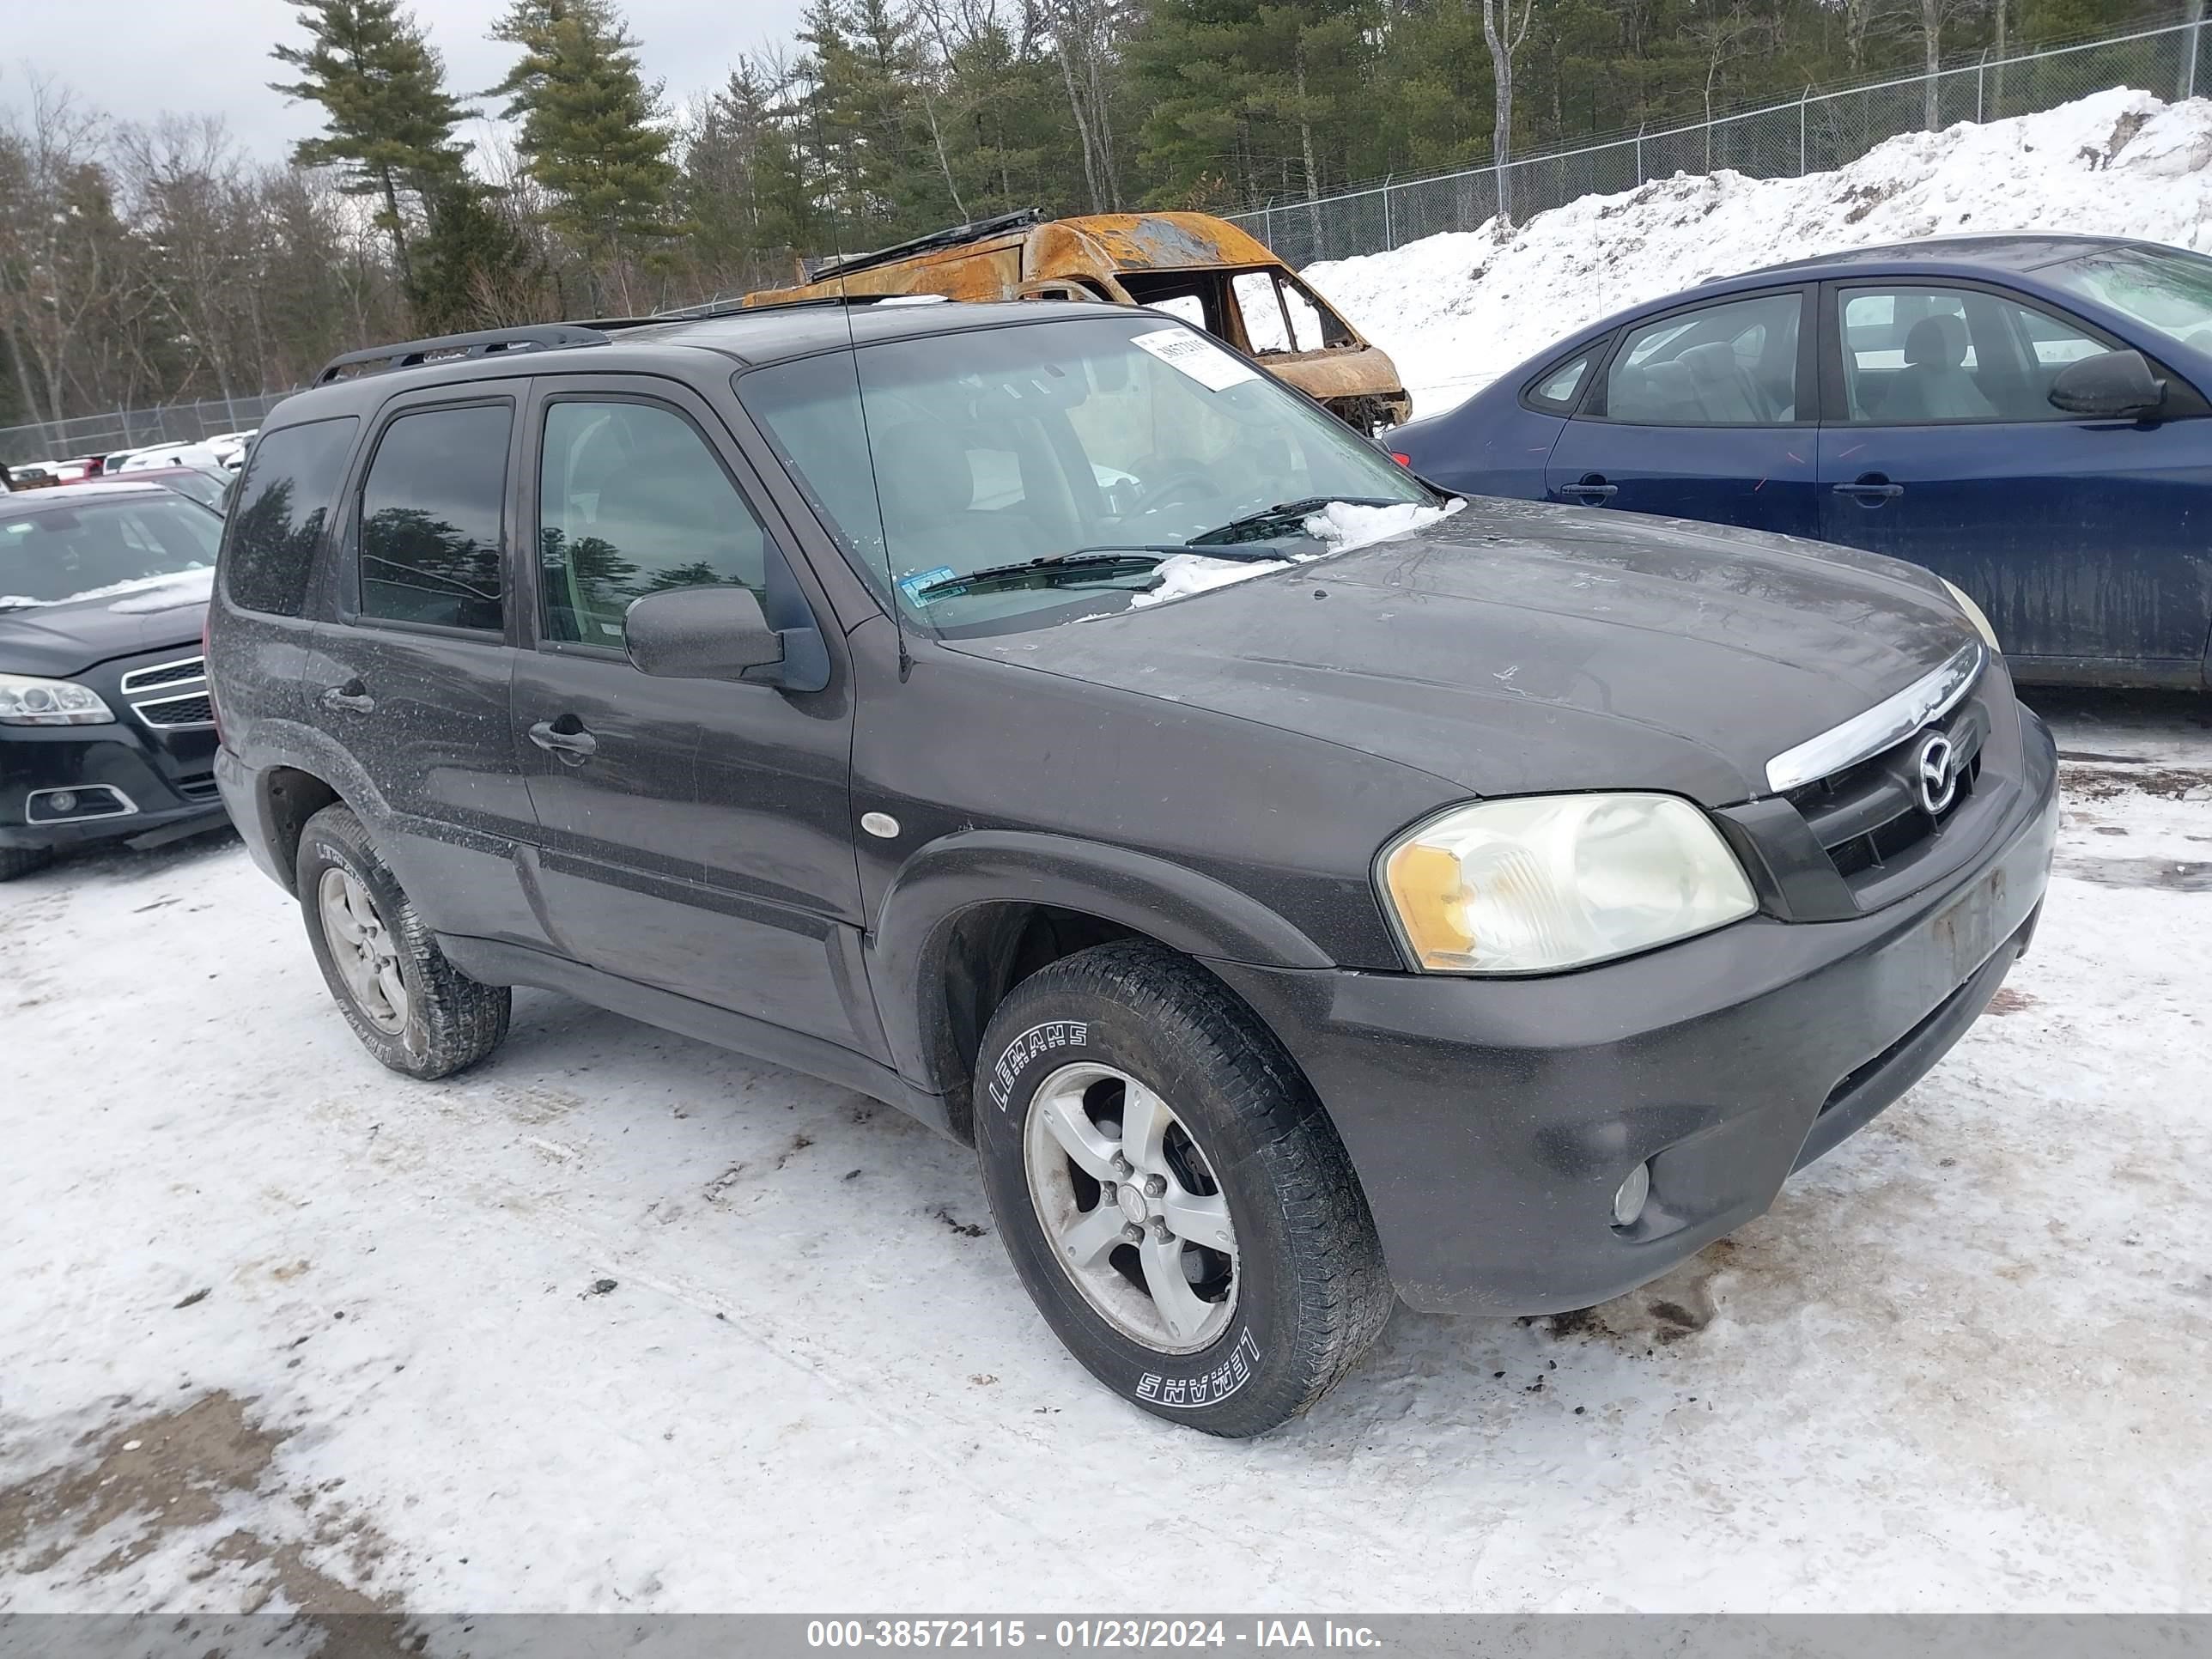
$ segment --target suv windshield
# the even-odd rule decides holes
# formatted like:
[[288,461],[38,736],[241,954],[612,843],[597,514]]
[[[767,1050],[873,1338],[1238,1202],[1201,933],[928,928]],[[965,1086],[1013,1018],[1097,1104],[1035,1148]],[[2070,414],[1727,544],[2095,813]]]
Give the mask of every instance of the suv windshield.
[[[1088,611],[1121,609],[1158,580],[1152,567],[1190,544],[1285,503],[1430,501],[1430,491],[1341,424],[1199,332],[1154,315],[1120,313],[972,330],[874,344],[745,372],[737,380],[740,395],[879,592],[888,574],[908,612],[942,631],[1027,628]],[[1190,550],[1250,557],[1256,535],[1291,544],[1300,536],[1295,515]],[[959,579],[1012,568],[1004,578],[968,585]]]
[[2097,252],[2049,269],[2048,274],[2061,285],[2202,351],[2212,352],[2212,258],[2186,251],[2124,247]]
[[58,603],[124,592],[185,573],[212,570],[222,522],[207,509],[171,495],[150,493],[114,501],[82,501],[0,514],[0,610]]

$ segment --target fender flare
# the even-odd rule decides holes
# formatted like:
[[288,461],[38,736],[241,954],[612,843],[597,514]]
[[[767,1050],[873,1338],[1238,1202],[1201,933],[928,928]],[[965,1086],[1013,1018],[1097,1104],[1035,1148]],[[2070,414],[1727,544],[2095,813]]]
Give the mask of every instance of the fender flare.
[[969,911],[992,904],[1042,904],[1079,911],[1146,935],[1185,955],[1286,969],[1327,969],[1335,964],[1304,932],[1250,895],[1212,877],[1152,854],[1070,836],[1023,831],[967,830],[940,838],[921,849],[902,867],[881,901],[868,941],[870,975],[892,1053],[902,1073],[934,1091],[951,1094],[968,1082],[968,1061],[958,1053],[944,985],[958,921]]

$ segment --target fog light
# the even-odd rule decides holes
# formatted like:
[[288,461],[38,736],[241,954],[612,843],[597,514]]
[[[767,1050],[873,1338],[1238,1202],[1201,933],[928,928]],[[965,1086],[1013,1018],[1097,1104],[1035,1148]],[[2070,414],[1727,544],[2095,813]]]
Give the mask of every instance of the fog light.
[[48,797],[51,810],[59,815],[65,815],[74,812],[78,804],[77,797],[73,792],[64,790],[52,792]]
[[1625,1229],[1633,1225],[1644,1208],[1650,1193],[1650,1170],[1648,1162],[1638,1164],[1622,1182],[1613,1196],[1613,1207],[1615,1226]]

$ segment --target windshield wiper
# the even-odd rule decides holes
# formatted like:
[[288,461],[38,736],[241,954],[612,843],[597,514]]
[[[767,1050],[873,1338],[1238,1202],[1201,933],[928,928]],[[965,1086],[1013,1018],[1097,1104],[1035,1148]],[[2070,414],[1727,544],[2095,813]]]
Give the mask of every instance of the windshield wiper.
[[[910,597],[920,599],[938,592],[990,581],[1006,581],[1024,577],[1048,583],[1060,577],[1104,568],[1147,571],[1175,555],[1193,550],[1183,544],[1151,544],[1085,548],[944,577],[912,589]],[[1274,556],[1253,553],[1221,553],[1207,548],[1206,556],[1237,559],[1255,559]]]
[[1370,507],[1409,505],[1399,499],[1341,495],[1318,495],[1277,504],[1190,538],[1189,546],[1194,549],[1281,538],[1285,531],[1301,525],[1305,518],[1334,504]]

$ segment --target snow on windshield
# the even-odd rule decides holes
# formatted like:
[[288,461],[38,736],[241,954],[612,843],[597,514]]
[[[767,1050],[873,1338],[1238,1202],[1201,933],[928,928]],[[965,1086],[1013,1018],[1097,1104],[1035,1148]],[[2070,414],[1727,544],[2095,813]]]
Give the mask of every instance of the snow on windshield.
[[1158,586],[1132,596],[1131,609],[1168,602],[1391,538],[1443,520],[1465,506],[1464,499],[1454,498],[1441,505],[1404,503],[1376,507],[1336,501],[1303,521],[1306,532],[1324,544],[1325,551],[1260,562],[1229,560],[1191,553],[1173,554],[1158,567]]

